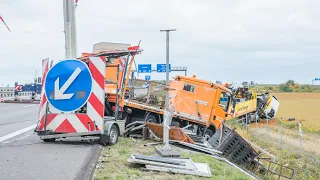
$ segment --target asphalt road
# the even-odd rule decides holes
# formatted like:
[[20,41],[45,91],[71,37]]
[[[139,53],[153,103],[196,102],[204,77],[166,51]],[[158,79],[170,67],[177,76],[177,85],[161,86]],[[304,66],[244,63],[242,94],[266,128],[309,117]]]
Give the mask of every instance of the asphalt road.
[[[0,175],[0,179],[13,180],[35,180],[39,179],[43,180],[50,179],[89,179],[93,171],[94,167],[102,148],[100,145],[90,143],[86,141],[82,142],[77,139],[52,142],[53,143],[45,143],[33,132],[35,125],[37,122],[38,104],[14,104],[0,103]],[[7,138],[14,133],[24,128],[31,127],[31,129],[23,133],[8,139]]]

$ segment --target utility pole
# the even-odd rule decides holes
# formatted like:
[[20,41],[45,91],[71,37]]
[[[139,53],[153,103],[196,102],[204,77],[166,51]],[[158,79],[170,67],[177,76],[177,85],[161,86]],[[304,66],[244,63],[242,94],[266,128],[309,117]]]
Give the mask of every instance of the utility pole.
[[76,58],[77,50],[76,32],[75,7],[74,0],[61,0],[63,1],[63,5],[64,23],[65,43],[65,47],[66,51],[65,58],[68,59],[74,59]]
[[[166,85],[168,88],[169,84],[169,32],[172,31],[176,31],[176,29],[167,29],[165,30],[160,30],[160,32],[166,32]],[[169,107],[169,98],[168,91],[166,91],[166,107],[167,111]]]
[[[166,91],[166,93],[165,112],[163,118],[163,140],[164,144],[165,144],[163,148],[156,148],[156,152],[162,156],[171,156],[169,157],[176,156],[180,156],[180,153],[169,146],[169,133],[170,125],[174,111],[174,110],[172,106],[169,110],[169,97],[168,88]],[[160,32],[166,32],[166,84],[167,88],[169,87],[169,32],[172,31],[176,31],[176,29],[167,29],[165,30],[160,30]]]

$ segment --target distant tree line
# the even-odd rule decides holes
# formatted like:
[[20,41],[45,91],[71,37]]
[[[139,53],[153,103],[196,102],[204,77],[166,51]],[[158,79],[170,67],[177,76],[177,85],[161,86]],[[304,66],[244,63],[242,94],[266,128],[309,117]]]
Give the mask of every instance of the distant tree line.
[[310,85],[303,85],[298,83],[293,80],[289,80],[279,85],[275,85],[257,86],[252,86],[251,89],[255,89],[258,93],[268,92],[272,93],[281,92],[320,92],[320,88],[317,88]]
[[286,81],[287,82],[281,84],[280,87],[280,91],[283,92],[314,92],[318,89],[312,87],[309,85],[301,85],[297,83],[293,80],[290,80]]

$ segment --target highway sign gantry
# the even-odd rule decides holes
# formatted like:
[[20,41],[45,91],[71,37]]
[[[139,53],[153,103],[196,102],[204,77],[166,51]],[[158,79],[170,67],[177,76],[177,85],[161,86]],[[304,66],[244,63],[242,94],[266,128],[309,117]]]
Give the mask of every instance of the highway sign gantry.
[[48,100],[50,104],[60,111],[69,112],[74,111],[82,107],[87,101],[90,95],[92,90],[92,86],[93,82],[91,73],[88,67],[84,62],[77,60],[64,60],[59,62],[55,65],[49,70],[45,80],[45,93]]
[[152,71],[152,69],[151,64],[138,64],[138,73],[151,73]]
[[[166,72],[166,64],[157,64],[157,72]],[[171,72],[171,64],[169,64],[169,72]]]

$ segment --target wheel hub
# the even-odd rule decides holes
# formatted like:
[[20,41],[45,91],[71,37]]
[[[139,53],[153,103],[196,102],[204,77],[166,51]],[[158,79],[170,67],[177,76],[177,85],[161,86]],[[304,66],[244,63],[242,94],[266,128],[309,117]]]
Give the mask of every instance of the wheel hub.
[[110,135],[110,139],[112,143],[115,143],[116,141],[117,136],[115,130],[113,129],[111,129]]
[[205,141],[208,141],[210,139],[210,135],[209,134],[205,134],[204,137]]

